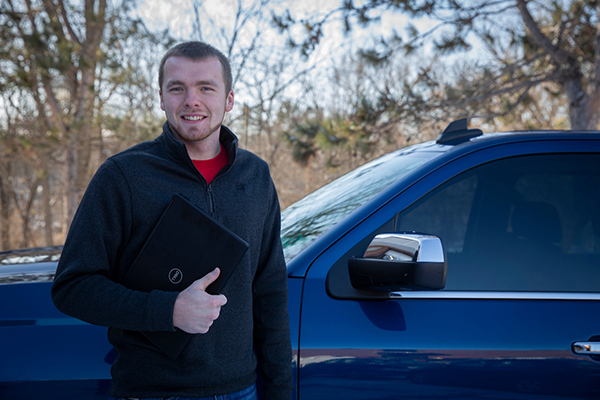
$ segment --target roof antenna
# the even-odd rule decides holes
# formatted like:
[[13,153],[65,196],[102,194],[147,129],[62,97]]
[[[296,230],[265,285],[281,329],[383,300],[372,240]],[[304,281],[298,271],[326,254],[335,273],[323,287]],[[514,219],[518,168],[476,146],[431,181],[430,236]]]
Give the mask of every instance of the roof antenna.
[[470,139],[479,136],[483,134],[483,131],[479,129],[468,129],[468,118],[464,118],[451,122],[444,131],[438,138],[436,142],[437,144],[454,145],[459,144],[465,142]]

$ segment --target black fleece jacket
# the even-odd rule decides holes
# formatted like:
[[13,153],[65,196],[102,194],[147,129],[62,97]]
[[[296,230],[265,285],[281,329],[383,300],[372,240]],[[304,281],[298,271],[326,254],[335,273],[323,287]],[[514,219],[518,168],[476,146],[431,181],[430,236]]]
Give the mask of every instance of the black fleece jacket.
[[[112,367],[113,385],[110,393],[116,397],[200,397],[231,393],[251,385],[256,379],[257,361],[263,376],[263,388],[266,399],[290,399],[292,387],[291,352],[287,306],[287,277],[280,238],[280,209],[275,189],[266,163],[248,151],[237,148],[237,139],[229,129],[222,127],[219,138],[229,153],[230,161],[209,186],[194,166],[183,143],[177,140],[165,122],[162,135],[152,141],[139,144],[108,159],[98,170],[85,193],[70,229],[52,288],[52,297],[57,308],[65,313],[90,323],[109,327],[108,338],[119,353]],[[178,359],[172,360],[153,345],[139,331],[173,331],[173,309],[177,293],[160,291],[146,293],[129,290],[120,284],[159,217],[174,193],[180,193],[248,242],[250,247],[222,292],[229,299],[207,334],[194,335]]]

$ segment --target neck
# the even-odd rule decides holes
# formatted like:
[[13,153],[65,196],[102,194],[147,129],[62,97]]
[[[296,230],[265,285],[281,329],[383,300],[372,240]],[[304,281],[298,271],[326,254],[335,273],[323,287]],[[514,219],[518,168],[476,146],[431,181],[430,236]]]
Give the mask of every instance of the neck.
[[215,136],[217,140],[208,140],[208,137],[205,141],[199,142],[184,142],[189,156],[193,160],[207,160],[215,158],[219,154],[220,150],[220,143],[217,135],[210,135]]
[[177,139],[185,145],[189,156],[193,160],[208,160],[216,157],[220,151],[220,127],[206,138],[199,140],[192,141],[183,139],[174,128],[170,126],[171,131],[175,137]]

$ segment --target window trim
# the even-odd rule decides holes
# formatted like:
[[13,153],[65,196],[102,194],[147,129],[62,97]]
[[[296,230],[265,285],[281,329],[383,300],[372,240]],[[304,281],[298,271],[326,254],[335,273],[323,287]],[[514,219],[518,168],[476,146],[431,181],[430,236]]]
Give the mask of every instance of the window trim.
[[600,301],[600,293],[576,292],[496,292],[492,291],[488,292],[482,291],[399,291],[390,293],[390,299],[433,299],[484,300],[567,300],[590,301]]

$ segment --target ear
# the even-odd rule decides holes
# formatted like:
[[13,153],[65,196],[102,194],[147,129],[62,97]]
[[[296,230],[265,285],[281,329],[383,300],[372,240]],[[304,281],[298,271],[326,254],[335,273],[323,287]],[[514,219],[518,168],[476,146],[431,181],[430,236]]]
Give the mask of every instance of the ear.
[[159,91],[160,103],[161,110],[165,111],[164,102],[163,100],[162,91]]
[[233,90],[230,90],[226,100],[226,109],[225,107],[226,112],[227,112],[231,111],[234,105],[234,94]]

